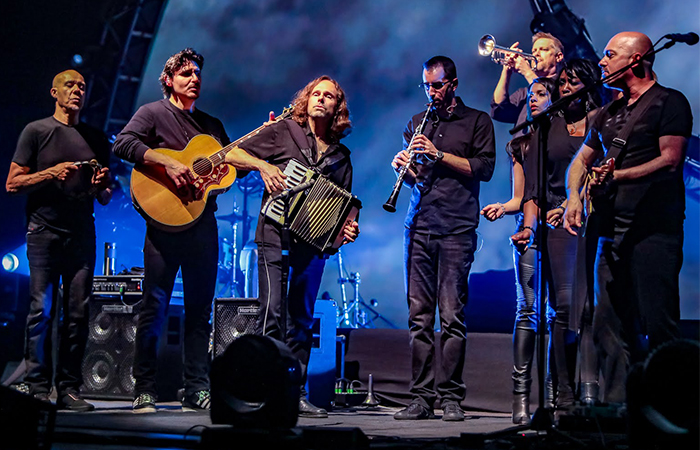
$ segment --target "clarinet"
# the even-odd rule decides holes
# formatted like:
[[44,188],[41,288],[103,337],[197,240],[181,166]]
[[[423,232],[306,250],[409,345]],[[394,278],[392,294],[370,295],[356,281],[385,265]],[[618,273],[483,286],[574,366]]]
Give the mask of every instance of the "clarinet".
[[427,104],[427,109],[420,123],[417,127],[408,145],[409,151],[409,159],[408,163],[400,168],[398,173],[396,182],[389,198],[383,206],[385,210],[392,213],[396,211],[396,203],[406,174],[415,157],[415,152],[412,146],[414,139],[419,135],[423,133],[429,114],[433,106],[433,101]]

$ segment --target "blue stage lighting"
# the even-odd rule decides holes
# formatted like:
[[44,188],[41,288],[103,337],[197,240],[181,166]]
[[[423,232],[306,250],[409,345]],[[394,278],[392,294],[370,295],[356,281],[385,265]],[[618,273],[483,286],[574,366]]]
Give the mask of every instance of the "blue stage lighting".
[[11,253],[8,253],[3,256],[2,261],[2,267],[5,271],[10,272],[14,272],[19,266],[19,260],[15,254]]
[[72,63],[73,67],[80,67],[83,65],[84,61],[82,55],[78,54],[74,54],[72,58]]
[[27,276],[29,275],[29,266],[26,254],[26,244],[22,244],[22,245],[9,251],[5,250],[6,252],[2,257],[1,262],[2,270],[8,273]]

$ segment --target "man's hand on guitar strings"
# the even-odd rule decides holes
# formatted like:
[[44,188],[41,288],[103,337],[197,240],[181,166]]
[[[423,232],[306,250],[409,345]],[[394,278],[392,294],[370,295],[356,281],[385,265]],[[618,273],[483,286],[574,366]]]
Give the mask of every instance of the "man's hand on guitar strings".
[[615,159],[611,158],[599,167],[592,167],[592,176],[589,187],[589,194],[593,197],[604,194],[610,187],[614,181]]
[[184,164],[170,157],[169,160],[164,166],[167,174],[174,183],[178,191],[194,180],[194,178],[189,168]]

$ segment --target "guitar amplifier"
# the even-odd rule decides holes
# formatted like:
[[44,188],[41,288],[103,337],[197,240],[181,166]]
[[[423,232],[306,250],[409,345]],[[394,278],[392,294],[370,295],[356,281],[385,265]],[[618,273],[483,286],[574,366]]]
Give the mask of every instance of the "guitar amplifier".
[[215,298],[214,303],[212,353],[213,358],[221,355],[232,341],[245,334],[255,334],[258,318],[260,311],[260,305],[258,299],[254,298]]
[[120,295],[140,297],[143,292],[142,287],[144,275],[110,275],[108,276],[94,276],[93,281],[93,295]]

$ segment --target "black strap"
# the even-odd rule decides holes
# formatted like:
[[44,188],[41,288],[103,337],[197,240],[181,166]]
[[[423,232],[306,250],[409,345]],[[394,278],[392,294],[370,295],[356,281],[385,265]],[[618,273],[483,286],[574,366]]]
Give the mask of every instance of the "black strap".
[[284,122],[287,126],[293,139],[303,154],[306,158],[309,166],[313,166],[315,162],[315,157],[314,159],[312,149],[309,144],[308,137],[301,126],[295,121],[290,119],[289,119],[284,120]]
[[623,151],[634,126],[639,119],[644,115],[651,105],[652,101],[656,99],[658,95],[654,84],[641,97],[634,108],[630,113],[625,124],[618,134],[613,140],[610,149],[606,155],[606,159],[615,158],[615,164],[616,168],[620,168],[621,162],[624,156]]

